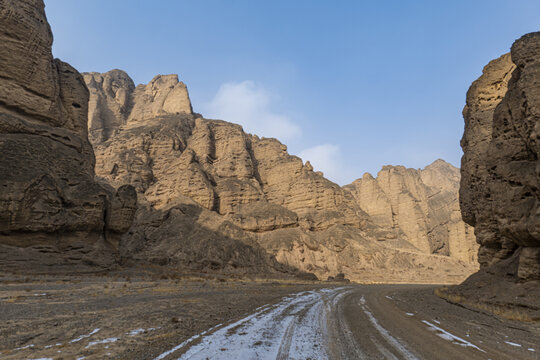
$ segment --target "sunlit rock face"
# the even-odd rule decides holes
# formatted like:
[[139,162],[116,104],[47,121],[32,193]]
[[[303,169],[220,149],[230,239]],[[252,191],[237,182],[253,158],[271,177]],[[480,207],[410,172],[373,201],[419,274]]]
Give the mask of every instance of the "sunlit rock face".
[[34,265],[60,266],[84,262],[106,265],[113,262],[119,239],[116,234],[127,231],[136,210],[136,194],[131,187],[116,191],[98,184],[94,179],[94,153],[87,136],[88,90],[81,75],[69,65],[52,57],[51,49],[53,37],[45,15],[43,0],[4,1],[0,2],[0,78],[0,199],[0,265],[16,269],[25,259],[24,267],[29,269]]
[[405,240],[419,251],[428,254],[438,254],[452,257],[466,262],[475,263],[477,258],[477,246],[472,228],[462,221],[459,208],[458,193],[460,178],[459,169],[442,160],[438,160],[423,169],[412,169],[401,166],[384,166],[375,179],[367,172],[362,178],[345,187],[352,192],[360,208],[366,212],[374,223],[387,231],[388,235],[392,238]]
[[[123,243],[126,257],[200,269],[211,267],[231,269],[276,268],[276,264],[262,255],[259,250],[286,265],[313,273],[323,279],[342,272],[352,279],[377,279],[381,281],[442,279],[453,282],[463,278],[475,270],[475,264],[464,256],[449,257],[450,245],[437,256],[414,246],[405,239],[392,237],[388,229],[380,227],[361,206],[350,191],[328,180],[301,159],[287,153],[287,147],[275,139],[261,138],[244,132],[241,126],[220,120],[208,120],[192,112],[187,91],[176,75],[156,77],[150,84],[134,88],[124,71],[114,70],[105,74],[89,73],[84,76],[90,91],[90,114],[110,114],[107,136],[92,137],[97,160],[95,173],[114,186],[124,183],[133,184],[145,205],[139,212],[138,219]],[[196,238],[199,231],[203,240]]]

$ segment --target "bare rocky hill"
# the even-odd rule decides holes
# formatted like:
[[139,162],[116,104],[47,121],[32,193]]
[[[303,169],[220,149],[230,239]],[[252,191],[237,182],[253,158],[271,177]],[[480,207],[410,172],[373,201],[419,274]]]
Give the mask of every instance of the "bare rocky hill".
[[467,95],[467,104],[463,112],[465,120],[465,131],[462,141],[464,153],[462,161],[462,178],[460,190],[460,197],[463,219],[475,228],[476,236],[480,244],[479,259],[481,270],[451,292],[472,301],[479,302],[497,308],[511,307],[529,310],[537,321],[540,317],[540,239],[539,174],[540,164],[538,158],[540,151],[539,133],[540,115],[540,32],[525,35],[514,43],[510,53],[490,62],[484,69],[482,76],[472,84]]
[[52,57],[51,48],[53,37],[45,16],[43,0],[10,1],[2,0],[0,4],[0,79],[0,266],[6,270],[44,271],[66,269],[81,271],[89,264],[107,266],[114,263],[120,234],[129,229],[136,209],[136,193],[132,186],[122,186],[117,191],[108,185],[99,185],[94,179],[94,153],[87,136],[88,91],[81,75],[69,65]]
[[472,257],[460,256],[433,255],[433,251],[416,247],[392,229],[381,227],[361,207],[351,192],[326,179],[298,157],[287,154],[287,147],[275,139],[262,138],[245,133],[241,126],[223,121],[205,119],[192,111],[186,87],[175,75],[158,75],[148,84],[135,87],[126,72],[113,70],[105,74],[87,73],[83,75],[90,90],[89,127],[97,158],[96,173],[111,184],[129,183],[136,187],[144,205],[139,211],[136,223],[124,238],[124,254],[126,258],[200,269],[214,268],[242,269],[249,263],[234,250],[233,242],[264,250],[282,263],[315,274],[322,279],[343,272],[351,279],[382,281],[459,281],[476,269]]
[[366,212],[375,224],[386,230],[391,239],[401,239],[406,241],[417,250],[429,254],[438,254],[448,256],[468,262],[476,262],[478,248],[474,235],[474,229],[462,221],[459,206],[458,193],[460,178],[459,169],[440,159],[422,169],[412,169],[401,166],[384,166],[375,179],[371,174],[367,173],[360,179],[345,187],[353,194],[360,208]]

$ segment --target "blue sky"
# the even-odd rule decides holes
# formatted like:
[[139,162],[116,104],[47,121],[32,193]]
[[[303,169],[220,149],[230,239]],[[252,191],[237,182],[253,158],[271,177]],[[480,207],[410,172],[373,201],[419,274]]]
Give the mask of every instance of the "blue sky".
[[426,0],[334,1],[172,0],[151,1],[131,0],[45,0],[47,15],[54,34],[53,54],[80,70],[104,72],[114,68],[124,69],[137,83],[147,83],[156,74],[178,73],[189,89],[194,109],[209,118],[218,118],[242,124],[247,131],[278,138],[288,146],[290,153],[302,156],[333,181],[346,185],[367,171],[376,174],[382,165],[403,165],[419,169],[440,157],[459,167],[461,152],[459,143],[463,130],[462,110],[469,84],[479,76],[484,64],[508,51],[513,41],[525,33],[540,30],[540,0],[467,0],[442,1]]

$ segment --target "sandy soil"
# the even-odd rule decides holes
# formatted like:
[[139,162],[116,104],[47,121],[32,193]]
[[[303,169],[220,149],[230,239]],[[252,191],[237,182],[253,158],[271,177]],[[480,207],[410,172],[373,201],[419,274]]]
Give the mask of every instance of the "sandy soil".
[[242,359],[284,360],[289,359],[427,359],[485,359],[538,359],[540,336],[538,324],[514,322],[497,318],[451,304],[433,295],[434,286],[404,285],[354,285],[305,291],[287,297],[277,304],[263,307],[241,320],[198,334],[160,355],[158,359],[202,360],[209,359],[231,360]]
[[103,276],[35,276],[28,278],[11,276],[0,279],[0,359],[31,359],[40,358],[63,359],[151,359],[194,335],[219,324],[244,317],[261,305],[278,302],[286,295],[309,289],[320,288],[324,284],[284,280],[254,280],[246,281],[223,278],[169,278],[111,274]]
[[302,282],[291,280],[236,280],[224,278],[154,278],[146,276],[127,277],[123,274],[109,274],[105,276],[65,277],[4,278],[0,283],[0,358],[5,359],[237,359],[511,359],[540,359],[540,323],[512,321],[450,303],[434,295],[435,285],[348,285],[333,283]]

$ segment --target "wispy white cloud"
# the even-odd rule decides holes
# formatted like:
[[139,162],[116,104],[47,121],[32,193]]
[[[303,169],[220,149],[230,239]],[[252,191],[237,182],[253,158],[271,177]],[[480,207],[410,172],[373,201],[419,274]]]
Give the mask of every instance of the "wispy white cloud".
[[302,158],[305,161],[310,161],[315,171],[322,171],[325,177],[343,186],[348,180],[348,170],[339,146],[332,144],[321,144],[301,151],[298,156]]
[[203,105],[202,109],[205,117],[224,120],[242,125],[247,132],[267,137],[274,137],[282,141],[287,141],[301,136],[301,128],[288,117],[272,109],[273,95],[261,86],[252,81],[248,81],[238,82],[233,82],[222,84],[214,98],[208,103]]

